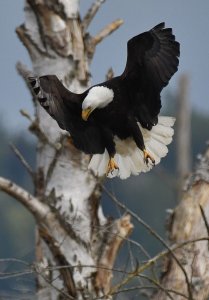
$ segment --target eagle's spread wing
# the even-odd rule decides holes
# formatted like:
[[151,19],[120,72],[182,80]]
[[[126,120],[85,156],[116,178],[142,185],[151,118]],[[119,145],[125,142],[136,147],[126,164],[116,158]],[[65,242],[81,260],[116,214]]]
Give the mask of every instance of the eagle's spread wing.
[[154,85],[157,90],[161,91],[168,83],[173,74],[177,71],[178,64],[179,62],[178,58],[179,54],[179,43],[175,41],[175,37],[172,33],[172,28],[164,28],[165,24],[164,23],[160,23],[149,31],[138,35],[129,40],[127,46],[128,53],[127,58],[127,62],[125,70],[122,76],[138,76],[140,72],[140,77],[145,80],[149,82],[148,84]]
[[103,153],[105,148],[104,143],[101,137],[99,130],[96,125],[89,122],[82,121],[81,114],[82,109],[81,106],[83,99],[86,95],[86,93],[81,94],[77,94],[73,93],[66,89],[59,79],[54,75],[45,75],[47,76],[35,77],[30,77],[29,82],[38,100],[41,105],[47,112],[51,117],[55,119],[60,127],[70,133],[73,140],[75,146],[79,149],[83,151],[88,154]]
[[121,77],[122,79],[126,79],[132,83],[135,89],[133,92],[133,102],[136,106],[136,115],[143,126],[148,128],[156,123],[157,117],[161,107],[160,94],[161,90],[167,85],[171,77],[177,70],[179,62],[178,57],[180,53],[180,47],[178,42],[176,41],[171,28],[165,28],[165,23],[160,23],[149,31],[145,32],[134,37],[128,41],[127,48],[127,61],[125,69]]
[[[66,89],[59,80],[56,75],[45,75],[47,76],[35,77],[29,77],[29,81],[41,105],[47,112],[50,116],[56,120],[59,126],[63,129],[67,129],[65,122],[65,116],[67,108],[70,104],[71,100],[71,92]],[[75,110],[76,107],[73,107],[70,109],[73,113],[72,108]],[[69,101],[66,100],[69,99]]]

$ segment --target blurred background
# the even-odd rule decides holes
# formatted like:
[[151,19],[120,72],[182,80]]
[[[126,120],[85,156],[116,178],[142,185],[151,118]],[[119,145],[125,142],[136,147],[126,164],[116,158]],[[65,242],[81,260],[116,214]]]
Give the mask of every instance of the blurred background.
[[[172,27],[177,39],[181,45],[181,51],[179,71],[172,79],[162,94],[163,104],[162,114],[177,116],[176,132],[181,132],[181,120],[184,127],[183,134],[177,133],[174,138],[174,142],[169,147],[169,153],[159,166],[149,173],[130,178],[124,181],[118,180],[107,180],[106,185],[113,194],[135,212],[151,226],[162,236],[166,238],[165,226],[167,215],[166,210],[175,207],[178,202],[180,193],[181,177],[191,172],[196,160],[197,154],[204,151],[209,135],[209,31],[209,2],[192,0],[188,1],[184,0],[169,1],[165,0],[106,0],[89,29],[90,33],[94,35],[107,24],[120,17],[124,20],[124,25],[112,35],[104,40],[98,47],[91,67],[92,83],[103,81],[110,66],[116,75],[122,73],[126,59],[126,43],[128,39],[137,34],[150,29],[157,24],[164,21],[168,27]],[[1,0],[0,21],[1,50],[0,61],[0,95],[0,175],[8,178],[32,192],[33,187],[28,175],[11,150],[9,144],[14,143],[28,161],[35,169],[35,155],[36,141],[27,130],[28,125],[27,120],[20,115],[19,110],[23,109],[33,115],[33,110],[31,97],[22,80],[16,71],[15,66],[18,60],[31,67],[30,59],[27,52],[15,34],[15,28],[24,22],[24,0]],[[30,262],[34,261],[34,222],[32,216],[15,200],[1,193],[0,198],[0,259],[14,257]],[[20,289],[31,290],[34,285],[34,278],[0,280],[0,299],[10,299],[5,296],[9,290],[10,295]],[[160,251],[161,245],[141,227],[137,223],[132,238],[140,242],[151,256]],[[115,217],[121,214],[108,197],[104,193],[102,201],[104,209],[106,215]],[[83,16],[93,1],[81,0],[81,16]],[[184,170],[180,168],[182,162],[179,153],[186,153]],[[7,270],[12,266],[1,263],[0,272]],[[185,141],[182,152],[182,140]]]

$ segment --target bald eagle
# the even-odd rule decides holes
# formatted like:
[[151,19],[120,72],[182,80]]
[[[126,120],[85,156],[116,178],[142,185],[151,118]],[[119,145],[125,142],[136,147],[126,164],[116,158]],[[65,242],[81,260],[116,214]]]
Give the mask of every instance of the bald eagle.
[[180,51],[180,47],[173,34],[171,28],[165,28],[165,23],[161,23],[150,30],[131,38],[127,44],[127,60],[124,72],[119,76],[91,87],[81,94],[77,94],[68,90],[55,75],[49,75],[38,77],[30,77],[29,81],[41,105],[57,122],[60,127],[70,133],[75,147],[88,154],[92,155],[89,165],[96,175],[101,176],[106,175],[110,177],[118,176],[123,179],[128,177],[132,174],[137,174],[148,171],[168,153],[167,145],[172,141],[174,123],[175,119],[171,117],[159,116],[161,105],[161,99],[160,94],[178,68]]

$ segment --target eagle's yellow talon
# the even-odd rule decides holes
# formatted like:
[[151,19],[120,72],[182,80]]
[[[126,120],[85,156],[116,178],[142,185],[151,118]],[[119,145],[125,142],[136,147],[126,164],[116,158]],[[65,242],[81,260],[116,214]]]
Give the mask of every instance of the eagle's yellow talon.
[[110,172],[112,174],[114,170],[118,170],[119,168],[113,157],[111,157],[108,163],[106,175],[107,175],[107,177]]
[[154,166],[155,164],[155,159],[150,155],[148,151],[144,149],[143,151],[144,155],[144,160],[147,165],[149,161],[149,158]]

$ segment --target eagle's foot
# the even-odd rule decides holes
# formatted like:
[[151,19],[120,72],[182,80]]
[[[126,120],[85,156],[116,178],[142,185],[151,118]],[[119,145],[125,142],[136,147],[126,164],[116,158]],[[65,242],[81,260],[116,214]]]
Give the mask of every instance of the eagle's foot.
[[108,176],[109,174],[113,174],[114,170],[119,170],[119,168],[113,157],[111,157],[108,163],[106,174]]
[[152,163],[154,166],[155,164],[155,160],[151,154],[146,150],[145,149],[143,150],[144,156],[144,160],[147,165],[149,162],[150,159]]

